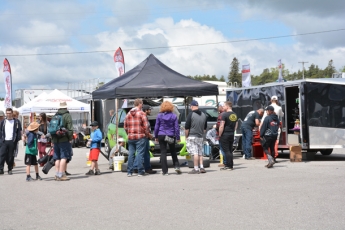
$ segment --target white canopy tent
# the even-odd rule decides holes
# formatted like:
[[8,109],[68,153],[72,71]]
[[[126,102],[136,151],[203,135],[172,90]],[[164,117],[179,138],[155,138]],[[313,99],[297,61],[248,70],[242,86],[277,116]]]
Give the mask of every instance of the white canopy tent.
[[66,95],[60,91],[56,89],[46,96],[44,100],[40,100],[40,99],[25,108],[25,113],[39,113],[43,112],[48,113],[56,113],[59,108],[59,104],[62,102],[66,102],[67,104],[67,109],[71,112],[90,112],[90,108],[88,104],[78,101]]
[[43,101],[47,98],[48,94],[45,92],[44,92],[40,94],[39,95],[29,102],[25,104],[19,108],[18,109],[19,113],[22,114],[22,115],[31,113],[31,107],[36,103]]

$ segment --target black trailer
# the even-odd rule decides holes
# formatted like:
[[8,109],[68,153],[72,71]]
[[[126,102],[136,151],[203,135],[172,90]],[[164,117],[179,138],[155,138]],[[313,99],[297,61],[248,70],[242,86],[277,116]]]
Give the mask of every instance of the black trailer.
[[[334,148],[344,148],[345,144],[345,79],[339,78],[325,78],[323,79],[310,79],[268,84],[253,87],[243,88],[235,88],[227,89],[227,99],[233,103],[233,111],[237,113],[240,123],[250,111],[264,108],[270,104],[271,97],[274,95],[278,96],[278,101],[284,112],[282,134],[281,132],[278,149],[285,150],[289,148],[288,143],[288,134],[294,134],[295,119],[300,119],[300,131],[299,136],[301,145],[303,149],[309,152],[315,152],[319,151],[324,155],[330,155]],[[237,131],[237,136],[241,136],[240,127]]]

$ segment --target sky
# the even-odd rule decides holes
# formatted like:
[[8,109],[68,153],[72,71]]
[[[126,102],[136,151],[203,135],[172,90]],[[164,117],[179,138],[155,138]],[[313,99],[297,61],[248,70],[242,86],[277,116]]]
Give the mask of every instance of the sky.
[[[312,63],[324,69],[331,58],[337,71],[345,65],[345,1],[335,0],[286,0],[178,0],[171,1],[163,0],[48,0],[0,0],[0,55],[2,61],[7,58],[11,65],[13,91],[17,89],[56,89],[79,88],[91,81],[106,82],[117,77],[113,56],[116,49],[120,46],[124,52],[126,72],[148,57],[151,53],[171,68],[184,75],[216,75],[219,79],[222,75],[226,78],[230,69],[230,64],[235,56],[241,65],[250,64],[252,74],[258,75],[266,68],[275,68],[280,58],[290,72],[301,70],[303,60],[307,69]],[[5,97],[5,87],[0,88],[0,97]]]

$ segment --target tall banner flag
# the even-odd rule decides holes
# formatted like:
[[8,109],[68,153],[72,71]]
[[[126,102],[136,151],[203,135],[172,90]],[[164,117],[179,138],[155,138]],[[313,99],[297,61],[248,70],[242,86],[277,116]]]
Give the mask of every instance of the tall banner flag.
[[278,69],[279,73],[278,78],[278,82],[283,82],[282,70],[282,66],[281,59],[279,59],[278,62]]
[[12,81],[11,70],[10,65],[7,59],[5,58],[3,63],[4,67],[3,66],[4,79],[6,95],[5,96],[4,107],[7,108],[12,108]]
[[251,85],[250,67],[250,64],[246,64],[248,65],[242,65],[242,87],[250,87]]
[[114,56],[114,58],[115,66],[118,72],[118,76],[120,76],[125,73],[124,58],[124,56],[121,48],[120,47],[115,51]]

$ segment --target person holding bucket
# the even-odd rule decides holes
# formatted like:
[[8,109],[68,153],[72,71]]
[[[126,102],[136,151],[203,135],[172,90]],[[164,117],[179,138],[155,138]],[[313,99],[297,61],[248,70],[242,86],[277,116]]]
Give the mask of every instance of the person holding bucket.
[[116,145],[113,147],[110,153],[109,162],[109,169],[110,169],[114,170],[113,159],[116,156],[128,156],[129,151],[124,147],[125,143],[124,139],[123,138],[119,138],[118,141],[118,146]]
[[98,159],[100,151],[101,146],[102,134],[99,128],[98,127],[98,123],[99,122],[95,121],[90,124],[91,128],[92,128],[91,137],[89,140],[91,142],[90,146],[90,150],[89,159],[91,162],[91,167],[89,171],[84,175],[86,175],[90,176],[91,175],[101,175],[101,173],[98,167]]

